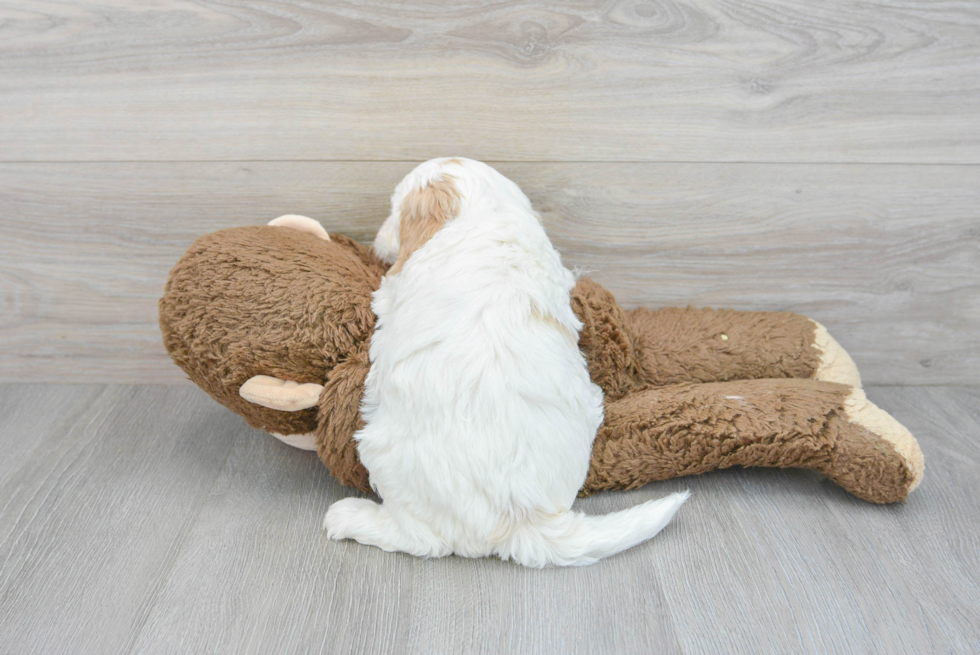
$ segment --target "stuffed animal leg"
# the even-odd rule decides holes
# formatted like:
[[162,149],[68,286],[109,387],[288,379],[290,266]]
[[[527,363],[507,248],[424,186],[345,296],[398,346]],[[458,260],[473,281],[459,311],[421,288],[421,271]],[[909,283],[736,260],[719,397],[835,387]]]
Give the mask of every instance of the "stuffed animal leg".
[[922,480],[923,457],[913,437],[900,423],[868,401],[860,388],[814,380],[790,379],[767,379],[710,383],[690,383],[649,388],[606,403],[605,419],[595,441],[589,474],[581,494],[589,494],[599,490],[634,488],[646,483],[736,466],[750,466],[812,469],[820,472],[854,495],[876,504],[902,501]]
[[814,379],[862,387],[857,367],[846,351],[833,339],[824,326],[804,316],[788,312],[756,312],[689,308],[668,308],[652,311],[641,307],[626,314],[633,332],[639,359],[640,377],[645,384],[659,386],[684,382],[709,382],[740,379],[786,378]]
[[602,387],[608,397],[617,398],[643,386],[662,386],[687,382],[713,382],[744,379],[786,378],[814,379],[861,387],[861,380],[853,360],[822,325],[804,316],[788,312],[763,312],[686,308],[645,309],[623,310],[609,291],[589,278],[582,278],[572,292],[573,307],[584,325],[579,344],[588,359],[593,380]]

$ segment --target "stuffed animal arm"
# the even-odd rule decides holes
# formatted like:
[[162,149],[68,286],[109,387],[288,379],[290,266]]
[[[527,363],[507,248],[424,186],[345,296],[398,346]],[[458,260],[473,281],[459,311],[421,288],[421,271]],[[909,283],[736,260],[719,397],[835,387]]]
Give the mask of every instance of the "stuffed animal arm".
[[[584,277],[572,292],[572,306],[584,326],[579,341],[593,380],[606,394],[605,420],[595,439],[590,469],[581,493],[638,487],[651,482],[737,465],[815,469],[857,497],[877,503],[901,502],[923,479],[923,456],[913,436],[900,424],[865,398],[855,363],[819,323],[792,313],[697,309],[623,310],[606,289]],[[328,234],[313,219],[293,216],[278,218],[269,225],[224,230],[198,238],[172,271],[160,304],[160,323],[168,353],[190,378],[222,404],[290,444],[315,451],[339,482],[370,492],[369,474],[359,462],[353,434],[362,426],[359,409],[369,363],[368,348],[375,321],[369,302],[387,267],[366,248],[344,235]]]

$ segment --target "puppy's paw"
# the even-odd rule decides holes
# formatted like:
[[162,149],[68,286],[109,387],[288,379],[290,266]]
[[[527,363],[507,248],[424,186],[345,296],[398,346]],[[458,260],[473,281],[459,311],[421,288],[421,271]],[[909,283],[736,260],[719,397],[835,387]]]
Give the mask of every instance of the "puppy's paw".
[[375,514],[379,506],[371,500],[357,498],[348,498],[332,503],[325,516],[323,526],[327,533],[328,538],[335,540],[354,538],[358,527],[364,523],[366,519]]

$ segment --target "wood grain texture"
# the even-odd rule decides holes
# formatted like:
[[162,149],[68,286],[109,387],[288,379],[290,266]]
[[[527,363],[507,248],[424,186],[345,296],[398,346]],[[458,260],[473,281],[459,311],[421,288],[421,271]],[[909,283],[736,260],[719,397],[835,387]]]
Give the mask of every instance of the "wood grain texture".
[[163,0],[151,4],[79,2],[6,2],[0,9],[0,158],[6,161],[204,160],[422,160],[446,153],[490,160],[980,163],[980,8],[970,0],[849,2],[653,0],[485,3],[392,2],[344,3],[274,2],[216,3],[199,0]]
[[[653,540],[588,568],[535,571],[494,560],[422,560],[351,543],[326,541],[319,524],[330,503],[351,493],[334,482],[314,457],[250,429],[195,388],[1,385],[0,404],[17,410],[0,414],[0,448],[16,455],[0,472],[0,644],[16,653],[332,652],[577,653],[685,653],[760,652],[828,653],[973,652],[980,643],[980,503],[980,388],[871,388],[868,395],[916,433],[928,461],[925,480],[903,505],[877,506],[859,501],[810,472],[753,469],[727,471],[657,484],[629,493],[604,493],[577,503],[585,512],[606,513],[689,487],[694,494],[670,527]],[[37,442],[39,448],[21,449],[24,439]]]
[[[231,440],[241,426],[202,394],[189,394],[177,387],[25,387],[32,392],[23,399],[25,388],[14,386],[0,389],[0,394],[21,395],[20,416],[0,421],[0,443],[5,454],[12,451],[17,466],[3,465],[0,489],[0,644],[10,653],[123,653],[141,629],[148,607],[154,604],[162,577],[171,566],[229,450]],[[29,452],[23,451],[23,442],[35,444]]]
[[[581,268],[615,292],[623,305],[732,307],[749,310],[791,310],[821,320],[854,356],[867,382],[895,384],[980,383],[980,166],[497,163],[499,169],[521,185],[544,215],[547,229],[568,265]],[[176,382],[184,378],[164,353],[157,323],[157,303],[169,270],[197,236],[220,228],[263,223],[285,212],[317,217],[327,229],[370,241],[387,211],[388,195],[411,163],[256,163],[0,164],[0,379],[49,381]]]

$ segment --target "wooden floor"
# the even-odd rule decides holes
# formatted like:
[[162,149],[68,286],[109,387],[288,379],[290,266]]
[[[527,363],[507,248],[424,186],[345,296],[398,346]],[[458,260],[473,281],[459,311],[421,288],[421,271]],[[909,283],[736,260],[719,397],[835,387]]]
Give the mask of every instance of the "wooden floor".
[[868,389],[870,397],[913,429],[928,459],[925,481],[904,505],[878,506],[859,501],[812,473],[776,470],[733,470],[651,485],[635,492],[605,494],[578,502],[581,509],[600,514],[689,487],[694,494],[670,527],[652,541],[587,568],[531,570],[497,560],[419,559],[325,538],[320,525],[328,504],[352,492],[334,483],[313,454],[296,451],[254,430],[195,388],[168,386],[0,385],[0,650],[6,653],[266,653],[277,652],[606,653],[977,653],[980,642],[980,389],[973,387],[885,387]]

